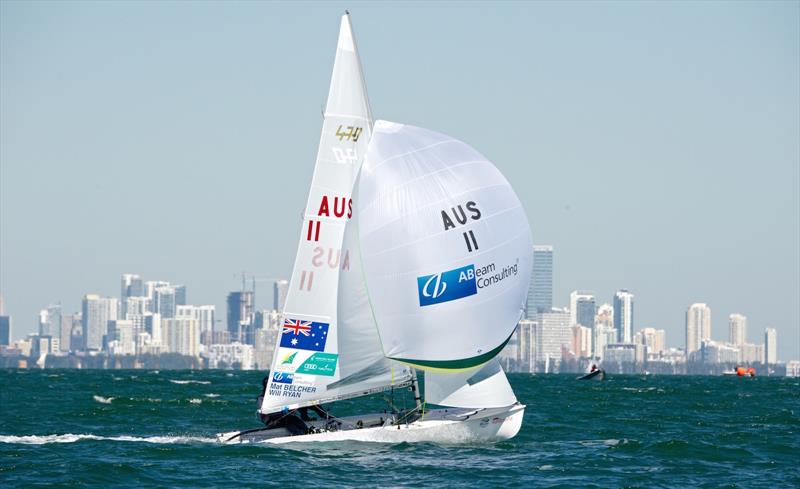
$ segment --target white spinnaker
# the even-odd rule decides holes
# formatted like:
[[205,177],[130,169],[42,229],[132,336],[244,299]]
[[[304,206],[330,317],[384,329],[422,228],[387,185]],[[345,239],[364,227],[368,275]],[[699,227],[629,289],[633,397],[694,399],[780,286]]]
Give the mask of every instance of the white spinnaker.
[[337,321],[337,301],[339,276],[353,273],[350,266],[353,251],[342,247],[345,224],[352,216],[351,190],[371,136],[372,119],[357,50],[348,15],[343,15],[341,23],[336,55],[317,159],[304,217],[299,244],[282,318],[284,326],[276,344],[268,386],[260,411],[264,413],[359,395],[372,389],[378,389],[391,384],[391,371],[378,379],[369,378],[360,383],[340,382],[341,364],[347,360],[339,356],[340,332]]
[[429,371],[425,373],[425,397],[426,403],[452,407],[479,408],[492,408],[509,406],[515,404],[517,400],[498,360],[494,358],[479,368],[455,373],[442,373]]
[[356,185],[359,198],[356,204],[362,265],[384,352],[387,357],[427,370],[455,370],[470,369],[487,362],[499,352],[508,340],[523,312],[531,268],[532,240],[527,218],[519,200],[510,185],[493,164],[467,144],[434,131],[379,120],[375,125],[372,138]]

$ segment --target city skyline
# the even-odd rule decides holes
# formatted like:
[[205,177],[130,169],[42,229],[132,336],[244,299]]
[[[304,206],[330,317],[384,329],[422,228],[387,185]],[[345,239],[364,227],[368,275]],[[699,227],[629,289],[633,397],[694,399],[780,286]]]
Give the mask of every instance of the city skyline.
[[[103,351],[111,354],[138,355],[140,350],[192,352],[193,357],[200,355],[201,342],[206,350],[220,348],[230,357],[228,342],[262,347],[246,354],[259,357],[264,366],[264,351],[271,351],[271,346],[264,342],[270,333],[265,325],[275,323],[282,308],[290,282],[284,279],[258,280],[272,282],[272,290],[264,294],[272,297],[271,307],[255,308],[256,277],[252,277],[251,290],[243,274],[240,290],[226,293],[226,320],[215,320],[216,305],[187,305],[187,287],[160,280],[146,280],[138,274],[123,273],[119,297],[102,297],[97,294],[84,294],[80,312],[65,314],[60,303],[48,305],[38,312],[38,330],[34,333],[16,335],[3,308],[5,300],[0,296],[1,346],[37,336],[47,338],[54,352]],[[544,355],[554,358],[567,345],[577,357],[602,357],[605,346],[610,345],[613,357],[620,361],[629,355],[643,363],[646,354],[661,355],[668,352],[684,351],[685,359],[694,358],[708,345],[713,354],[728,358],[736,347],[741,362],[748,363],[760,358],[769,359],[768,363],[798,361],[792,358],[778,358],[775,328],[764,328],[762,344],[748,342],[747,317],[738,313],[728,314],[727,342],[711,335],[711,309],[706,303],[693,303],[686,309],[684,342],[667,342],[665,329],[636,325],[633,314],[634,293],[622,288],[614,294],[613,303],[597,304],[592,291],[575,290],[570,293],[568,307],[539,308],[538,312],[519,323],[515,343],[532,344],[539,362]],[[553,245],[533,245],[534,254],[545,251],[544,266],[534,260],[531,267],[541,275],[544,269],[547,283],[526,297],[526,310],[532,310],[531,302],[540,302],[542,296],[552,300]],[[648,351],[628,350],[636,345],[648,345]],[[182,336],[180,340],[174,335],[191,335],[193,346]],[[529,369],[534,364],[532,358],[527,358]],[[81,326],[76,338],[75,324]],[[508,355],[507,348],[500,356]],[[533,272],[531,282],[537,279]]]
[[[521,4],[489,10],[474,4],[455,10],[432,4],[422,17],[396,5],[351,5],[375,116],[423,124],[472,142],[506,174],[526,208],[536,242],[554,244],[553,306],[565,304],[572,289],[595,291],[597,304],[609,302],[622,287],[636,294],[635,325],[667,330],[668,343],[680,345],[688,304],[706,302],[715,313],[710,337],[727,339],[729,313],[747,315],[749,342],[767,326],[777,329],[779,359],[800,358],[798,169],[799,53],[795,10],[781,4],[628,5],[613,13],[602,5]],[[217,5],[51,4],[3,2],[0,51],[0,292],[17,331],[35,332],[37,311],[60,300],[67,315],[79,310],[82,295],[117,296],[121,273],[131,272],[190,285],[191,302],[224,308],[226,292],[236,289],[241,272],[272,277],[289,277],[319,133],[319,106],[325,99],[338,18],[345,5],[321,5],[311,11],[283,5],[245,5],[235,12]],[[481,56],[485,70],[467,74],[473,56]],[[416,33],[399,48],[393,40],[404,36],[411,24]],[[438,26],[453,25],[444,44]],[[288,40],[293,49],[270,54]],[[420,85],[418,71],[425,70],[427,85]],[[485,35],[473,35],[477,24]]]

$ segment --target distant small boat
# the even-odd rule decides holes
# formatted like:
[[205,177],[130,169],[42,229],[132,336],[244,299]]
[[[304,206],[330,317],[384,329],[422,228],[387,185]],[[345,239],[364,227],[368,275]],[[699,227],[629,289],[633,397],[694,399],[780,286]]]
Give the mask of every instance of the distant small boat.
[[752,377],[756,377],[756,370],[751,367],[745,368],[747,367],[736,367],[736,369],[734,370],[723,371],[722,375],[727,376]]
[[606,375],[604,369],[600,369],[593,371],[586,374],[577,378],[577,380],[593,380],[600,381],[605,380]]

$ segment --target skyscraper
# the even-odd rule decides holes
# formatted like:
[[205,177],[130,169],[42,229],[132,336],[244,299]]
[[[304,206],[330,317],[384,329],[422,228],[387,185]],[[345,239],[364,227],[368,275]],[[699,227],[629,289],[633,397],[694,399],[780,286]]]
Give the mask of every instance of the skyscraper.
[[570,295],[570,311],[571,325],[578,324],[591,329],[594,325],[594,321],[596,313],[595,298],[591,292],[581,291],[573,291]]
[[549,245],[534,245],[533,250],[533,259],[531,279],[526,306],[526,317],[533,320],[538,312],[549,312],[552,307],[553,271],[553,246]]
[[117,311],[118,300],[115,298],[101,297],[95,294],[88,294],[83,298],[82,307],[82,319],[84,343],[87,350],[101,350],[103,343],[103,337],[107,334],[108,322],[110,320],[117,319]]
[[196,306],[192,305],[178,305],[176,311],[175,318],[191,318],[197,320],[199,334],[214,330],[215,314],[215,305],[209,305]]
[[[70,315],[62,314],[59,329],[59,342],[61,351],[67,352],[73,349],[71,342],[71,335],[73,324],[76,320],[77,315]],[[77,320],[80,321],[79,317]]]
[[703,340],[710,340],[711,333],[711,312],[709,307],[704,303],[695,303],[690,306],[686,313],[686,355],[699,350]]
[[11,329],[11,316],[0,315],[0,345],[6,346],[10,344],[12,332]]
[[230,335],[231,341],[243,341],[242,329],[247,330],[247,327],[254,324],[254,299],[252,291],[238,291],[229,293],[227,300],[227,329]]
[[120,315],[123,319],[127,312],[127,299],[130,297],[139,297],[144,295],[144,284],[140,276],[135,274],[123,274],[121,278],[121,287],[120,306],[121,310]]
[[167,352],[190,356],[198,356],[200,348],[200,335],[197,320],[189,317],[182,317],[180,318],[173,318],[164,320],[162,335],[163,340],[162,345]]
[[764,363],[768,365],[777,363],[777,334],[775,328],[765,328],[764,353]]
[[643,345],[647,347],[647,353],[660,353],[666,349],[665,334],[665,330],[658,330],[654,328],[643,328],[634,336],[634,343]]
[[634,322],[633,309],[634,305],[633,303],[634,295],[625,289],[622,289],[616,292],[613,302],[614,312],[614,326],[617,332],[617,342],[627,344],[632,343]]
[[279,312],[283,312],[283,310],[288,292],[289,284],[288,280],[277,280],[274,285],[273,304],[273,308]]
[[50,304],[44,309],[40,310],[39,315],[39,336],[45,336],[60,337],[60,329],[62,313],[60,304]]
[[746,344],[746,334],[747,318],[743,315],[736,313],[729,315],[729,342],[734,345],[739,346]]
[[538,318],[534,325],[535,362],[560,361],[562,356],[562,347],[569,349],[572,344],[572,330],[569,324],[570,318],[569,312],[565,310],[553,310],[550,312],[545,312],[538,314]]

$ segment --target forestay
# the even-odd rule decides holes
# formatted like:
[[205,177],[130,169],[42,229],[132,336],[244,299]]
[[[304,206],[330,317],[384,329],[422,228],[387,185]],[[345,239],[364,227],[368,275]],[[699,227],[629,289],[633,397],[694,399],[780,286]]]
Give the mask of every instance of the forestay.
[[444,135],[412,126],[377,121],[356,187],[359,198],[355,202],[361,259],[368,291],[385,356],[427,370],[455,370],[472,369],[492,359],[505,345],[522,315],[531,270],[532,240],[526,215],[513,189],[494,165],[467,144]]
[[266,413],[337,399],[360,395],[371,390],[384,388],[394,381],[404,381],[402,375],[396,375],[390,370],[363,373],[358,383],[341,377],[342,366],[348,362],[346,355],[360,359],[380,351],[379,343],[363,344],[343,352],[339,345],[349,333],[342,331],[336,319],[339,275],[352,275],[353,249],[341,246],[345,225],[353,216],[352,187],[370,138],[372,121],[359,58],[348,15],[343,15],[333,72],[313,179],[306,207],[296,259],[282,316],[283,326],[275,348],[269,382],[260,411]]

